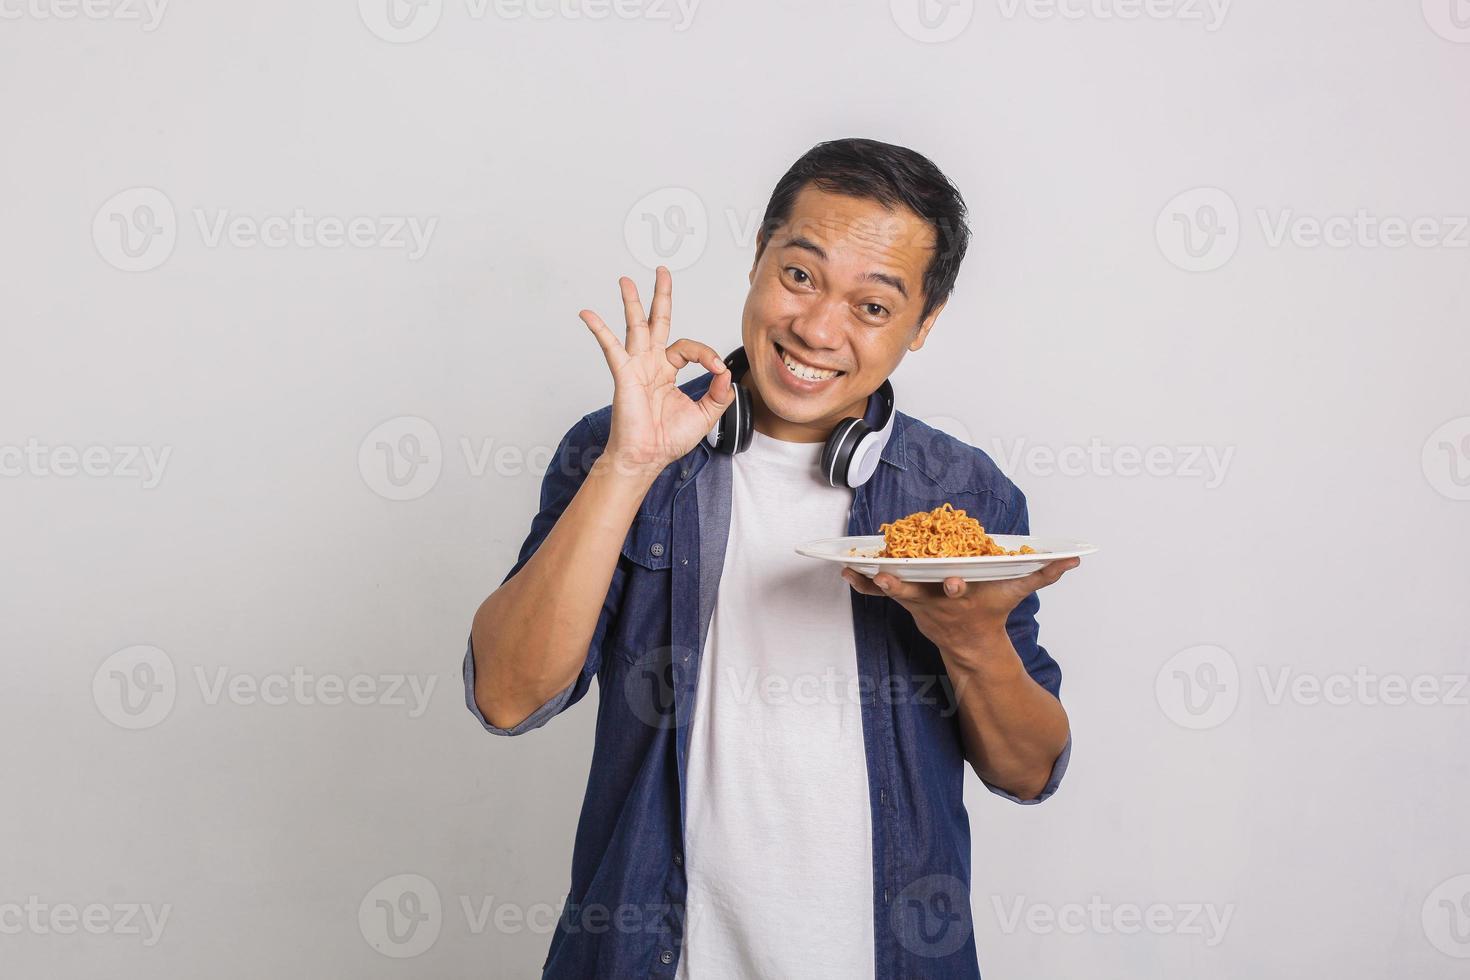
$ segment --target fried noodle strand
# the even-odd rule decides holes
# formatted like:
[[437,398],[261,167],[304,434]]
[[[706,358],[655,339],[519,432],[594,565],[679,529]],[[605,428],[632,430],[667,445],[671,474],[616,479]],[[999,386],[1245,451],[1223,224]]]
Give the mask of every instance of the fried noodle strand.
[[995,542],[976,519],[968,516],[965,510],[954,508],[948,501],[930,511],[920,511],[893,522],[879,525],[885,539],[885,548],[873,557],[912,558],[935,557],[972,557],[1029,554],[1035,553],[1034,549],[1024,545],[1018,550],[1007,550]]

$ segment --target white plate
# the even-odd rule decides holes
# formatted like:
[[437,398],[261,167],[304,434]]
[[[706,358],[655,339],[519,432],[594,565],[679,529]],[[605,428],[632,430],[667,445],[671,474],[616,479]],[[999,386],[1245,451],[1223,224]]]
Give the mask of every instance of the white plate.
[[[1079,541],[1015,535],[993,535],[994,542],[1009,550],[1017,550],[1024,544],[1034,548],[1039,554],[971,557],[879,558],[869,556],[884,548],[885,537],[881,534],[820,539],[809,542],[794,549],[801,555],[842,564],[870,577],[883,570],[905,581],[940,582],[949,577],[958,577],[966,581],[1000,580],[1023,577],[1053,560],[1088,555],[1099,550],[1095,546]],[[859,554],[848,554],[855,547]]]

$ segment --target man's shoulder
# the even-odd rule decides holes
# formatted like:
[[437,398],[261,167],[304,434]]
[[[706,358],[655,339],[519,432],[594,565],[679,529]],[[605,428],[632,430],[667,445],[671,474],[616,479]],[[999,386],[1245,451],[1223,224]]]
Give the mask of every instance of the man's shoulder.
[[911,415],[898,411],[896,415],[896,438],[900,438],[899,461],[906,470],[913,470],[939,490],[958,493],[989,493],[1008,503],[1024,499],[1020,489],[985,450]]

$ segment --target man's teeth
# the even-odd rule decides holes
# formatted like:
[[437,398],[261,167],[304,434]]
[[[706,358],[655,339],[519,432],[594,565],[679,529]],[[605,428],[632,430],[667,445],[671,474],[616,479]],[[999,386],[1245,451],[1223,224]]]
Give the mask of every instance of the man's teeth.
[[795,360],[783,350],[782,355],[784,364],[792,373],[805,380],[816,381],[827,380],[835,377],[841,372],[834,370],[820,370],[803,364]]

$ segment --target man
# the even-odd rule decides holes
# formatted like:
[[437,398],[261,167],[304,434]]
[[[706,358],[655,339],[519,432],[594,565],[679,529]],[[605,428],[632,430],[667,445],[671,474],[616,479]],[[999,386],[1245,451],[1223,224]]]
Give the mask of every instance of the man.
[[[1058,696],[1060,668],[1038,642],[1036,591],[1079,562],[1059,559],[1021,580],[921,584],[861,575],[794,554],[794,546],[817,537],[878,533],[880,524],[951,502],[995,533],[1029,533],[1025,498],[984,453],[897,411],[872,474],[853,487],[828,478],[821,450],[833,429],[850,416],[880,429],[889,414],[876,393],[907,352],[920,350],[952,290],[968,239],[962,197],[931,161],[904,147],[850,138],[816,145],[776,185],[760,230],[741,327],[753,432],[740,452],[714,452],[707,438],[734,400],[732,371],[713,348],[689,338],[670,343],[672,278],[660,267],[647,316],[632,281],[620,279],[627,334],[621,343],[593,311],[581,311],[615,378],[613,403],[580,419],[561,440],[518,562],[475,614],[464,666],[468,706],[490,732],[515,736],[540,726],[600,683],[596,743],[573,853],[572,887],[543,969],[544,978],[971,978],[979,976],[970,918],[970,837],[962,793],[966,762],[991,791],[1020,803],[1037,803],[1053,794],[1070,758],[1070,728]],[[695,363],[707,372],[679,386],[678,369]]]

